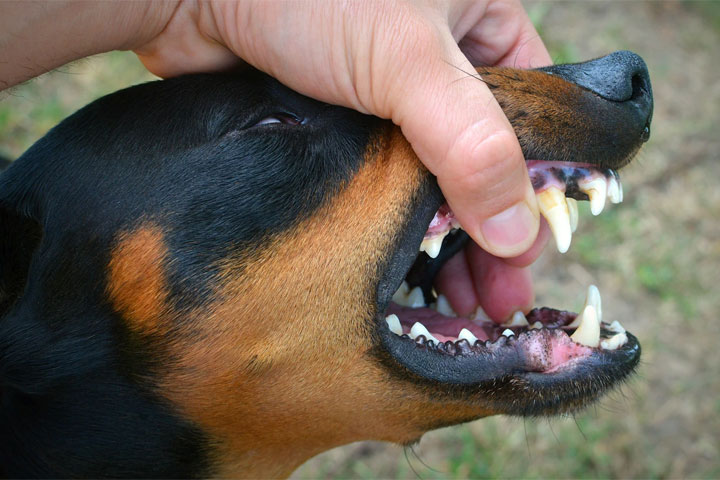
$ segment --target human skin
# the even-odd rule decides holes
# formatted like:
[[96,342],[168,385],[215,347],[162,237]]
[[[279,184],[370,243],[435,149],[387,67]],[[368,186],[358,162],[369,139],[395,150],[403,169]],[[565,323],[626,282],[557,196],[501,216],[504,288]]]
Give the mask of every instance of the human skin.
[[[547,52],[518,0],[396,1],[271,0],[150,2],[57,1],[0,2],[0,88],[9,87],[76,59],[111,50],[134,50],[149,71],[164,78],[192,72],[228,70],[245,62],[263,70],[295,90],[325,102],[342,105],[391,120],[399,125],[420,159],[435,176],[458,220],[482,249],[470,249],[461,256],[455,274],[473,276],[476,292],[484,292],[482,297],[507,299],[497,304],[492,316],[498,319],[533,306],[532,284],[526,266],[534,261],[548,237],[545,226],[537,236],[540,223],[538,209],[519,145],[510,125],[488,88],[473,75],[473,64],[535,67],[551,63]],[[483,302],[477,293],[467,292],[460,313]],[[503,285],[488,281],[488,270],[505,278]],[[500,290],[514,285],[513,298],[504,297]]]

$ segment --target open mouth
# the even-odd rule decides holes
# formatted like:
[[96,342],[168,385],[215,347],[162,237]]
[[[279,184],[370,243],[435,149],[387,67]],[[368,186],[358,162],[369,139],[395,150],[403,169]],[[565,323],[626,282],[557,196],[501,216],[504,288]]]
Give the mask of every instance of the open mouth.
[[[542,307],[525,312],[519,311],[501,321],[491,319],[479,308],[471,314],[457,315],[447,297],[435,289],[435,279],[446,263],[472,242],[447,205],[443,204],[437,211],[426,230],[416,256],[401,255],[394,260],[406,275],[394,293],[382,289],[378,296],[378,331],[383,345],[394,360],[405,367],[420,380],[451,386],[474,387],[491,385],[498,392],[524,394],[519,401],[515,395],[511,408],[500,393],[494,396],[505,412],[527,415],[571,410],[596,397],[631,373],[640,358],[640,347],[635,337],[627,331],[617,319],[603,319],[599,289],[589,285],[584,306],[577,313]],[[592,214],[599,215],[607,202],[620,203],[623,199],[622,185],[616,171],[587,164],[564,162],[528,161],[527,165],[541,212],[550,227],[559,252],[567,252],[578,221],[577,200],[589,200]],[[461,290],[468,287],[450,282]]]

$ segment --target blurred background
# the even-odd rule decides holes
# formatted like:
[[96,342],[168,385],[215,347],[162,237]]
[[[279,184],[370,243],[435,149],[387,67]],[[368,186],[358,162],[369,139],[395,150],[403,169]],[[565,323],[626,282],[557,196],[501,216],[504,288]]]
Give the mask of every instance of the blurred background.
[[[550,247],[536,264],[537,304],[577,310],[590,283],[598,284],[603,297],[604,319],[619,319],[642,342],[643,354],[638,376],[590,410],[570,418],[527,420],[499,417],[428,433],[413,450],[376,442],[363,442],[332,450],[308,462],[294,474],[294,478],[598,478],[720,478],[720,326],[716,319],[720,306],[720,152],[720,2],[633,1],[524,2],[557,63],[581,61],[621,49],[633,50],[643,56],[649,67],[656,102],[651,139],[636,161],[621,172],[626,201],[593,218],[583,201],[579,228],[569,252],[561,257]],[[58,121],[97,97],[126,86],[152,79],[132,54],[116,52],[83,60],[0,94],[0,154],[14,159]]]

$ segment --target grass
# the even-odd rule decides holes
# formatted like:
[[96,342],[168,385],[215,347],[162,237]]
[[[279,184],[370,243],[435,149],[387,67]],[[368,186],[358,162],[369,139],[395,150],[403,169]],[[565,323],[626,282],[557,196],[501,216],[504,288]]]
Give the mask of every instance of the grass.
[[[652,137],[638,165],[622,171],[627,200],[620,206],[610,206],[598,217],[591,216],[586,205],[581,203],[580,225],[569,253],[562,257],[548,250],[547,264],[537,270],[538,298],[544,304],[576,308],[582,303],[582,291],[590,280],[600,285],[606,314],[620,318],[642,340],[643,354],[639,378],[594,408],[572,418],[524,421],[500,416],[427,434],[413,451],[370,441],[325,453],[299,469],[295,478],[421,478],[426,479],[503,478],[720,478],[720,358],[717,319],[720,297],[716,294],[720,268],[720,203],[717,119],[719,101],[717,47],[720,43],[720,2],[626,2],[612,3],[538,2],[529,5],[529,13],[556,61],[573,62],[623,47],[641,52],[650,66],[657,103]],[[79,62],[0,94],[0,153],[14,158],[65,116],[103,94],[152,78],[132,54],[116,52]]]
[[0,93],[0,153],[13,159],[18,156],[51,128],[73,112],[95,99],[106,94],[131,85],[153,79],[133,54],[128,52],[112,52],[82,60]]

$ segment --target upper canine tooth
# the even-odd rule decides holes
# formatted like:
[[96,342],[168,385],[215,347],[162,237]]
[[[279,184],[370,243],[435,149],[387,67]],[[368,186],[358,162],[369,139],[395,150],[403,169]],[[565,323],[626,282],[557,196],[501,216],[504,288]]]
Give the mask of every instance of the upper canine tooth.
[[436,258],[441,250],[443,240],[448,233],[449,232],[445,232],[423,240],[420,247],[419,251],[423,251],[427,253],[431,258]]
[[612,176],[609,180],[608,184],[607,195],[612,204],[616,204],[621,203],[622,199],[621,197],[619,183],[615,176]]
[[540,211],[547,221],[553,234],[559,253],[565,253],[569,248],[572,237],[572,231],[570,219],[570,215],[564,193],[558,187],[550,187],[536,195]]
[[598,347],[600,339],[600,324],[597,318],[597,314],[595,309],[592,305],[588,305],[579,316],[581,318],[579,327],[576,330],[570,337],[574,342],[591,347]]
[[579,215],[578,210],[577,200],[568,196],[566,199],[570,220],[571,232],[575,232],[577,228]]
[[[580,310],[582,313],[588,305],[593,306],[595,310],[597,316],[598,322],[602,322],[602,309],[601,298],[599,290],[595,285],[590,285],[587,292],[585,302],[583,306]],[[577,327],[580,325],[581,315],[578,315],[572,323],[567,326],[571,327]]]
[[626,333],[618,333],[606,340],[603,340],[600,344],[601,347],[606,350],[614,350],[628,342],[628,339]]
[[463,339],[467,340],[472,346],[478,340],[476,336],[466,328],[463,328],[459,333],[457,338],[459,340]]
[[427,340],[431,340],[438,344],[439,342],[427,329],[422,323],[416,322],[412,327],[410,331],[410,337],[414,339],[421,335],[423,335]]
[[587,181],[579,181],[578,186],[580,190],[588,195],[590,201],[591,213],[596,216],[600,214],[604,208],[607,196],[607,183],[606,179],[601,177],[602,178],[597,178]]
[[437,298],[436,307],[435,305],[435,310],[443,315],[456,317],[458,315],[454,311],[449,303],[448,299],[441,293]]
[[417,286],[411,290],[407,296],[407,302],[406,306],[413,308],[425,307],[425,302],[424,295],[422,291],[421,287]]
[[409,286],[407,282],[403,281],[401,285],[396,292],[392,295],[392,301],[399,305],[403,306],[407,306],[407,298],[409,291]]
[[530,326],[525,316],[522,311],[516,311],[513,315],[509,321],[505,322],[502,326],[513,327],[523,327]]
[[402,335],[403,333],[401,325],[399,319],[397,315],[391,314],[386,317],[385,319],[391,332],[392,332],[398,335]]

